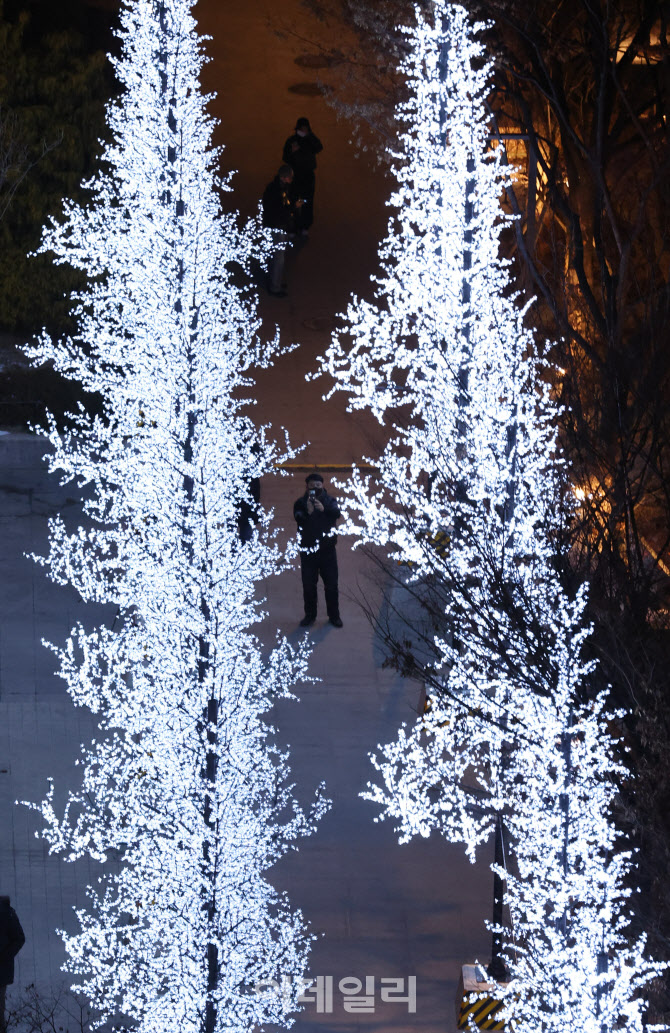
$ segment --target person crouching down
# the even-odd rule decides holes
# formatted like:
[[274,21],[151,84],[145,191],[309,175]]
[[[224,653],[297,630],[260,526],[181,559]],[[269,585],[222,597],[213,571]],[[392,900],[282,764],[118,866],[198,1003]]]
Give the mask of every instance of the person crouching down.
[[294,514],[300,535],[301,550],[300,554],[305,616],[300,622],[300,627],[307,627],[314,623],[317,615],[317,589],[319,574],[323,582],[327,612],[331,625],[338,628],[343,626],[339,613],[338,576],[335,525],[341,514],[336,499],[325,492],[321,473],[313,472],[306,477],[306,492],[294,503]]

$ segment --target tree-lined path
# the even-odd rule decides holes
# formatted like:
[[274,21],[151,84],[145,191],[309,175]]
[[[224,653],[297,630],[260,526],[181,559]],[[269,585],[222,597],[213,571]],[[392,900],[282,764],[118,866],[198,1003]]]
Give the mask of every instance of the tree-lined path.
[[[481,923],[490,899],[490,872],[470,867],[460,851],[436,838],[400,848],[389,826],[373,824],[375,810],[357,797],[372,772],[366,753],[391,737],[401,720],[412,720],[419,688],[384,670],[368,625],[352,598],[365,575],[363,558],[344,540],[339,547],[345,629],[338,631],[318,622],[311,634],[315,646],[310,669],[319,682],[301,687],[300,702],[283,705],[277,715],[281,740],[291,744],[293,779],[306,794],[323,778],[334,805],[315,834],[277,867],[274,878],[321,936],[314,947],[311,973],[335,979],[333,1011],[319,1014],[312,1004],[297,1018],[297,1029],[333,1028],[449,1029],[460,963],[488,957],[489,939]],[[327,345],[334,315],[345,307],[350,291],[365,291],[386,217],[383,204],[390,185],[367,162],[356,159],[348,142],[349,132],[320,98],[306,90],[316,75],[293,61],[305,49],[292,38],[278,39],[267,19],[274,8],[264,0],[233,5],[204,0],[198,10],[202,31],[212,35],[205,87],[219,93],[212,110],[222,120],[218,142],[226,142],[222,169],[236,168],[233,202],[247,216],[279,164],[282,145],[300,115],[307,115],[325,144],[319,162],[315,226],[309,243],[295,253],[289,266],[290,297],[281,301],[261,296],[262,312],[269,326],[278,323],[284,340],[301,344],[260,380],[259,419],[287,427],[294,442],[309,441],[304,463],[345,464],[373,449],[367,424],[343,413],[343,401],[321,402],[326,383],[304,380]],[[78,619],[90,625],[100,617],[81,606],[72,590],[53,586],[23,552],[45,552],[47,516],[55,512],[78,518],[79,501],[44,475],[40,442],[23,435],[6,435],[0,440],[3,594],[0,648],[0,827],[0,891],[11,893],[29,940],[17,963],[17,989],[34,981],[45,987],[57,980],[64,955],[54,927],[75,928],[71,907],[84,904],[84,884],[97,878],[94,865],[71,866],[46,856],[46,846],[32,837],[39,820],[12,803],[16,798],[40,800],[52,773],[62,791],[74,777],[78,745],[94,734],[94,722],[87,713],[75,710],[53,671],[56,659],[39,645],[42,635],[60,643]],[[409,1016],[403,1004],[381,1004],[377,987],[374,1012],[345,1013],[336,982],[345,977],[417,977],[417,1013]],[[293,638],[301,611],[299,576],[296,570],[269,585],[267,635],[277,627]],[[291,479],[267,479],[262,488],[264,501],[275,505],[277,521],[292,533],[291,501],[302,491],[302,473]],[[311,35],[297,0],[283,5],[282,18]]]
[[[336,995],[333,1013],[319,1015],[309,1004],[295,1027],[306,1031],[323,1025],[334,1030],[373,1028],[382,1022],[386,1028],[439,1030],[450,1021],[460,961],[488,957],[489,938],[481,926],[482,913],[489,913],[490,875],[484,866],[473,870],[460,850],[436,838],[399,847],[389,826],[373,824],[374,808],[356,796],[372,773],[366,753],[391,737],[417,704],[418,688],[383,670],[365,617],[348,597],[364,574],[362,558],[344,540],[340,545],[344,627],[340,632],[319,620],[311,633],[315,645],[311,669],[321,682],[303,687],[299,703],[285,704],[277,716],[282,739],[291,743],[293,777],[306,794],[322,778],[334,805],[314,835],[278,866],[275,880],[302,909],[320,938],[314,946],[312,972],[319,975],[396,977],[417,976],[417,1015],[408,1015],[402,1006],[377,1003],[376,1012],[348,1016]],[[46,477],[40,457],[44,445],[28,436],[6,435],[0,439],[2,542],[0,563],[4,589],[0,624],[0,824],[0,886],[12,896],[27,933],[27,945],[17,959],[17,990],[35,981],[44,988],[63,979],[58,969],[65,957],[55,927],[75,928],[72,906],[85,906],[84,884],[97,878],[96,866],[82,861],[75,866],[47,855],[46,844],[33,838],[40,819],[12,803],[17,799],[41,799],[51,774],[62,792],[78,776],[74,765],[80,744],[96,733],[93,717],[74,707],[53,670],[55,658],[40,645],[41,635],[62,642],[76,620],[94,621],[71,589],[53,586],[23,553],[46,548],[46,517],[58,511],[77,517],[76,500]],[[274,580],[270,587],[268,634],[277,626],[294,639],[301,605],[298,570]],[[263,483],[263,494],[275,496],[277,518],[290,527],[291,503],[299,488],[292,479]]]
[[[334,316],[345,308],[352,291],[364,291],[376,266],[376,249],[387,222],[386,200],[392,185],[376,167],[369,152],[358,157],[350,143],[351,126],[338,118],[322,96],[314,93],[319,77],[328,71],[295,63],[306,55],[318,56],[318,45],[334,46],[322,27],[294,0],[278,7],[267,0],[253,0],[242,5],[200,0],[195,12],[203,33],[212,37],[206,47],[211,60],[204,70],[204,87],[216,95],[210,108],[221,123],[213,138],[224,146],[222,169],[235,169],[231,202],[245,216],[254,215],[264,188],[281,164],[282,148],[298,117],[306,116],[325,147],[317,159],[315,217],[308,244],[294,248],[286,266],[290,295],[285,299],[269,298],[261,289],[261,310],[269,329],[278,323],[285,343],[300,342],[300,349],[278,362],[270,373],[260,378],[258,388],[259,418],[284,426],[296,442],[309,443],[302,457],[306,463],[348,463],[375,448],[373,422],[359,415],[345,415],[343,399],[335,399],[323,406],[318,403],[328,385],[325,381],[307,382],[304,377],[317,369],[316,359],[327,347]],[[291,27],[296,35],[277,35],[281,26]]]

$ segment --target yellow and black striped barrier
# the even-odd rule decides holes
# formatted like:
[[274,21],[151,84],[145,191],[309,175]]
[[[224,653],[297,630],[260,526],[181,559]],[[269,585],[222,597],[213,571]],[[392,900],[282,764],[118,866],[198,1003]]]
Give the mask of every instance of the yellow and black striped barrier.
[[[424,554],[431,554],[441,561],[445,560],[447,557],[451,540],[450,534],[445,531],[439,530],[434,533],[430,533],[418,532],[417,537],[423,542]],[[412,560],[398,559],[398,564],[402,566],[406,566],[411,569],[415,567],[416,563]]]
[[501,1031],[505,1029],[505,1023],[501,1015],[503,1003],[493,995],[499,984],[477,980],[478,967],[473,965],[463,965],[456,1001],[457,1023],[459,1029],[469,1029],[473,1026],[481,1030]]
[[464,998],[461,1004],[458,1029],[469,1029],[472,1022],[479,1029],[484,1030],[501,1031],[505,1029],[505,1022],[499,1015],[503,1006],[501,1002],[489,997],[473,1000],[469,998]]

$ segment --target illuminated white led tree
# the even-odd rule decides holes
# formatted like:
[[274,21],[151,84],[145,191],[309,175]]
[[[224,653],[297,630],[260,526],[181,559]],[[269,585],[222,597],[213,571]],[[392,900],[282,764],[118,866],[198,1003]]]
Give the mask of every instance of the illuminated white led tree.
[[[666,968],[645,958],[645,937],[632,940],[626,898],[630,893],[631,856],[620,848],[611,815],[618,780],[627,774],[614,757],[610,729],[614,715],[606,713],[604,694],[594,701],[579,703],[580,685],[588,671],[578,660],[579,637],[572,644],[576,655],[569,655],[566,637],[557,636],[556,669],[559,675],[550,699],[536,699],[522,721],[527,734],[520,734],[510,756],[505,778],[508,804],[506,826],[510,834],[510,855],[506,876],[510,923],[506,938],[513,979],[504,993],[507,1019],[519,1033],[565,1033],[576,1028],[591,1033],[608,1033],[613,1030],[643,1031],[646,1010],[645,987]],[[571,615],[564,600],[555,598],[557,626],[571,623]]]
[[[526,670],[527,644],[518,637],[519,604],[523,604],[525,635],[536,582],[543,577],[552,552],[545,524],[555,497],[550,458],[555,451],[554,416],[548,392],[540,378],[532,337],[523,324],[523,315],[510,291],[506,265],[499,257],[501,170],[483,110],[488,71],[464,10],[437,4],[435,28],[420,18],[405,66],[411,97],[399,112],[407,127],[396,163],[398,189],[390,200],[396,212],[381,250],[382,266],[375,302],[354,301],[346,314],[346,341],[334,340],[324,363],[340,388],[349,392],[351,408],[369,408],[392,432],[375,478],[354,476],[348,519],[366,541],[383,544],[408,568],[410,582],[439,578],[445,585],[444,639],[439,643],[446,710],[437,696],[421,728],[412,733],[425,757],[427,729],[435,731],[436,749],[442,750],[444,720],[452,730],[456,712],[466,720],[463,745],[470,743],[470,765],[482,747],[487,770],[505,735],[506,710],[513,685],[515,698],[538,689]],[[434,802],[418,792],[404,818],[408,833],[423,832],[423,807],[431,828],[436,814]],[[441,822],[461,824],[459,798],[449,789],[439,810]],[[490,816],[473,817],[466,840],[470,849],[490,833]],[[483,708],[492,720],[482,723],[468,721],[470,707]],[[433,757],[416,784],[432,785]],[[545,630],[540,620],[534,630],[538,651]],[[398,817],[405,808],[404,789],[398,798]],[[414,761],[405,774],[411,780],[418,770]]]
[[644,942],[627,946],[624,878],[630,859],[615,848],[610,809],[618,770],[603,716],[604,700],[585,704],[589,670],[582,659],[584,596],[569,604],[553,565],[557,470],[554,411],[531,335],[500,254],[502,171],[486,111],[488,68],[465,10],[436,0],[430,20],[418,11],[404,68],[411,96],[399,113],[406,126],[396,160],[397,189],[390,201],[395,213],[380,253],[382,266],[373,303],[354,299],[345,316],[346,330],[332,342],[323,365],[349,397],[350,409],[368,408],[391,433],[374,478],[355,473],[348,505],[348,528],[408,567],[407,582],[419,593],[439,581],[443,608],[435,641],[440,692],[431,692],[430,711],[373,759],[381,780],[366,793],[396,825],[402,841],[437,830],[451,840],[463,842],[471,859],[503,819],[510,836],[498,837],[510,870],[499,867],[513,923],[504,953],[512,977],[506,996],[519,1030],[640,1029],[644,1002],[635,995],[659,969],[643,959]]
[[238,522],[246,504],[251,507],[250,481],[285,456],[243,412],[252,366],[269,364],[277,343],[261,344],[252,296],[235,287],[230,270],[269,248],[257,226],[239,230],[234,217],[221,214],[213,168],[220,155],[210,147],[211,126],[198,82],[202,59],[189,0],[134,0],[122,14],[123,55],[115,66],[125,94],[108,112],[112,136],[87,209],[68,206],[64,222],[47,232],[44,249],[89,274],[91,286],[77,301],[78,336],[58,344],[44,339],[34,353],[103,398],[102,416],[79,412],[69,433],[51,429],[52,469],[85,488],[87,525],[72,531],[52,520],[48,566],[53,579],[74,585],[84,599],[118,607],[113,629],[75,630],[61,656],[61,672],[75,701],[99,715],[103,737],[84,750],[82,790],[71,795],[63,814],[52,792],[42,806],[51,850],[119,863],[118,874],[106,876],[79,917],[81,931],[64,934],[69,970],[104,1019],[121,1019],[142,1033],[247,1031],[268,1022],[290,1025],[298,986],[284,980],[284,995],[252,993],[256,982],[303,976],[310,940],[301,916],[267,880],[267,871],[297,837],[309,833],[325,805],[320,795],[309,812],[301,811],[287,783],[287,757],[270,744],[274,737],[262,715],[305,674],[306,652],[283,641],[262,650],[252,630],[263,615],[256,586],[281,566],[283,560],[264,515],[250,542],[241,543]]

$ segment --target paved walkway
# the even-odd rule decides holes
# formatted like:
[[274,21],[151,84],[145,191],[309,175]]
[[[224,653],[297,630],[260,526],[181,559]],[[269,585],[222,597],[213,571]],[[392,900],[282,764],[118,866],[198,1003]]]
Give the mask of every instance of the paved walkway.
[[[366,755],[379,742],[389,741],[402,720],[413,720],[420,689],[384,670],[367,622],[355,600],[359,585],[370,591],[364,559],[345,538],[339,545],[344,629],[333,629],[322,614],[309,634],[314,646],[312,672],[322,680],[300,689],[300,703],[283,704],[276,716],[282,739],[291,744],[293,776],[305,797],[324,779],[334,805],[317,833],[280,864],[274,878],[322,935],[314,948],[312,973],[334,978],[333,1012],[318,1013],[315,1005],[308,1005],[296,1028],[306,1031],[323,1026],[343,1031],[379,1023],[398,1029],[448,1029],[459,963],[487,955],[488,940],[479,923],[490,889],[488,872],[470,868],[460,852],[436,838],[399,847],[389,826],[374,823],[375,809],[357,796],[373,773]],[[80,513],[76,501],[45,475],[40,439],[15,434],[0,436],[0,517],[2,521],[0,573],[4,587],[0,627],[0,891],[10,893],[29,937],[17,961],[17,989],[34,982],[45,990],[61,982],[62,945],[54,930],[77,928],[72,909],[85,903],[85,885],[97,878],[98,868],[83,861],[73,865],[47,854],[46,845],[34,835],[42,819],[13,800],[41,800],[52,775],[61,800],[76,778],[75,762],[80,744],[96,734],[93,716],[73,706],[54,670],[55,656],[39,644],[42,637],[62,643],[76,621],[112,620],[112,611],[83,607],[71,589],[54,586],[24,553],[45,551],[48,516],[59,511],[74,522]],[[376,1011],[355,1015],[345,1012],[336,984],[343,977],[417,977],[417,1014],[408,1015],[403,1004],[376,1002]],[[296,628],[302,610],[298,570],[269,582],[267,635],[277,627],[291,638],[304,633]],[[292,500],[302,491],[302,476],[266,479],[262,496],[276,506],[277,519],[290,529]]]
[[53,585],[42,569],[24,554],[47,552],[47,518],[60,512],[69,521],[77,520],[81,509],[71,493],[49,477],[41,457],[45,450],[44,442],[29,434],[0,433],[0,582],[2,586],[0,616],[0,892],[9,893],[25,928],[28,942],[17,959],[17,988],[36,982],[45,989],[58,986],[64,979],[60,969],[64,956],[57,928],[72,928],[72,907],[85,905],[85,886],[98,875],[85,861],[70,865],[49,856],[47,843],[34,837],[42,819],[23,806],[14,806],[15,799],[39,802],[49,789],[47,779],[53,776],[61,801],[76,778],[75,763],[80,745],[95,735],[95,721],[90,713],[75,708],[67,695],[64,683],[54,674],[56,656],[41,645],[42,638],[62,644],[78,619],[91,624],[108,616],[101,607],[84,607],[73,590]]
[[[334,43],[328,32],[306,13],[299,0],[247,0],[242,4],[222,3],[218,0],[201,0],[196,10],[202,32],[213,37],[206,46],[212,61],[205,67],[204,86],[215,95],[211,112],[221,121],[214,139],[224,146],[221,171],[236,170],[230,204],[247,217],[255,213],[264,189],[280,166],[284,142],[293,131],[297,117],[307,116],[325,148],[318,157],[315,217],[308,244],[295,247],[287,262],[288,299],[271,298],[261,291],[261,312],[268,334],[279,324],[284,343],[296,342],[301,346],[278,361],[275,367],[259,376],[256,395],[259,419],[287,428],[293,441],[307,446],[301,458],[308,463],[347,463],[378,450],[379,432],[376,423],[362,414],[346,415],[344,397],[338,396],[324,404],[320,398],[331,386],[324,378],[315,383],[305,378],[317,369],[317,357],[327,349],[336,315],[346,310],[351,293],[368,291],[370,275],[375,271],[377,247],[388,222],[386,203],[392,185],[367,153],[358,159],[349,141],[350,129],[319,96],[308,95],[324,71],[301,67],[295,60],[305,53],[316,53],[319,39],[328,50]],[[296,35],[277,36],[275,29],[288,25]]]
[[[324,778],[334,805],[315,835],[303,843],[298,854],[289,855],[278,869],[277,884],[282,886],[324,937],[314,947],[312,973],[333,976],[335,988],[343,977],[417,978],[417,1012],[410,1015],[403,1004],[380,1003],[377,984],[375,1012],[347,1014],[341,994],[335,994],[332,1014],[316,1014],[312,1005],[297,1020],[298,1031],[375,1029],[451,1031],[457,979],[462,962],[488,958],[490,939],[482,929],[482,909],[488,908],[492,876],[483,866],[473,869],[460,851],[436,837],[400,847],[389,825],[373,822],[378,810],[357,795],[375,775],[367,756],[380,743],[392,741],[401,722],[415,720],[420,687],[385,670],[368,623],[356,600],[361,587],[371,599],[377,599],[364,557],[345,539],[338,544],[344,628],[338,631],[326,623],[324,613],[310,633],[314,647],[311,669],[323,681],[302,691],[300,704],[285,704],[279,723],[282,735],[292,746],[292,766],[297,784],[305,790]],[[270,612],[287,636],[296,636],[295,620],[301,613],[298,571],[270,585]],[[277,491],[279,511],[288,522],[290,502],[301,490],[281,484]]]
[[[449,1031],[453,1026],[453,1002],[460,963],[489,957],[489,938],[481,924],[490,904],[491,876],[485,867],[471,868],[460,851],[435,838],[399,847],[389,826],[374,823],[375,809],[357,796],[373,773],[367,755],[380,742],[391,741],[401,720],[412,720],[420,688],[384,670],[369,627],[354,598],[366,574],[364,558],[345,540],[339,545],[344,627],[339,631],[319,621],[309,633],[314,645],[312,670],[322,681],[300,689],[300,703],[284,704],[276,715],[282,738],[291,745],[294,778],[303,793],[324,779],[334,806],[315,834],[277,867],[275,878],[322,936],[314,947],[312,973],[335,979],[332,1012],[309,1005],[296,1021],[299,1033],[328,1029],[341,1033],[362,1029]],[[198,6],[202,30],[213,36],[205,86],[220,93],[212,108],[222,122],[219,141],[228,144],[222,165],[237,168],[235,204],[249,215],[280,161],[282,144],[300,115],[307,115],[325,144],[319,162],[315,226],[308,244],[295,251],[288,268],[290,297],[282,300],[261,296],[261,312],[268,329],[279,323],[283,339],[301,345],[260,378],[257,392],[259,418],[287,428],[293,441],[308,443],[301,459],[308,464],[346,464],[379,448],[378,431],[367,418],[346,416],[343,399],[321,402],[327,383],[307,381],[351,292],[365,293],[387,217],[384,202],[391,186],[371,164],[354,158],[346,127],[308,86],[317,77],[293,60],[309,46],[275,37],[267,18],[278,8],[267,0],[245,0],[244,5],[202,0]],[[42,637],[62,643],[76,620],[89,624],[113,618],[111,613],[82,606],[71,589],[54,586],[23,552],[45,551],[47,516],[58,511],[74,522],[80,513],[76,498],[47,478],[39,441],[28,435],[0,435],[0,574],[4,588],[0,610],[0,891],[12,895],[29,939],[18,959],[16,990],[33,982],[44,988],[58,984],[63,953],[55,927],[75,928],[72,908],[84,904],[84,886],[98,876],[93,866],[48,857],[44,844],[33,837],[40,817],[12,804],[15,799],[41,800],[52,775],[62,797],[75,778],[78,746],[96,734],[93,717],[74,708],[54,672],[55,657],[39,644]],[[404,1004],[381,1003],[377,984],[373,1012],[347,1013],[336,983],[343,977],[417,978],[417,1012],[409,1015]],[[298,571],[274,579],[269,586],[268,635],[277,627],[293,638],[302,612]],[[292,500],[302,491],[302,474],[292,478],[272,478],[262,485],[264,501],[273,500],[279,522],[290,529]],[[297,0],[284,0],[281,15],[307,38],[319,29],[307,22]]]

